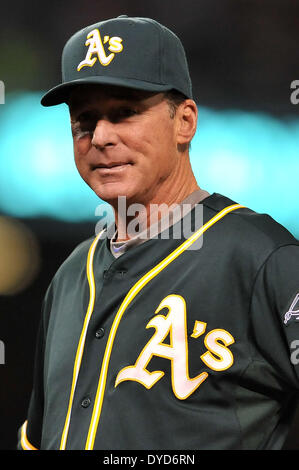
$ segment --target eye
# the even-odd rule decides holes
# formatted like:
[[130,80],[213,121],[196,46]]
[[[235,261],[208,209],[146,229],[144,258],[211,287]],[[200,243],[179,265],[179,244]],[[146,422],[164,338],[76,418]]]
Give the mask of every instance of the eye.
[[94,132],[96,125],[97,121],[100,117],[93,111],[88,110],[84,111],[77,115],[74,115],[72,119],[71,118],[71,123],[72,135],[78,139],[87,136],[85,135],[90,135]]
[[112,122],[117,122],[122,120],[127,119],[137,114],[138,114],[137,110],[132,107],[126,106],[127,107],[122,107],[113,112],[110,118]]
[[126,117],[127,117],[137,114],[137,111],[135,109],[128,107],[121,109],[121,115],[125,116]]

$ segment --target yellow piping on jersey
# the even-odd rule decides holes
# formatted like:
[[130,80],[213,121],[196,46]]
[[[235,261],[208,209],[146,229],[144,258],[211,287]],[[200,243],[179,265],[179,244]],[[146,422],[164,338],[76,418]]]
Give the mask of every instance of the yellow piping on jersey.
[[21,446],[23,450],[39,450],[33,446],[28,440],[26,431],[27,429],[27,419],[23,424],[21,428]]
[[117,329],[121,319],[126,309],[142,288],[188,248],[208,229],[231,211],[244,207],[239,204],[234,204],[225,208],[205,224],[190,237],[171,253],[146,274],[130,289],[122,303],[116,315],[111,328],[106,347],[103,360],[94,406],[87,438],[85,448],[85,450],[93,450],[96,435],[100,417],[103,401],[106,383],[108,369],[111,352]]
[[82,359],[86,335],[89,322],[93,311],[95,299],[95,286],[93,270],[93,259],[96,246],[100,237],[104,230],[102,230],[97,236],[91,245],[88,254],[86,267],[87,275],[90,291],[90,296],[89,303],[78,345],[75,360],[73,371],[73,376],[70,396],[68,408],[64,427],[61,440],[60,450],[64,450],[66,446],[67,437],[70,423],[70,419],[75,389]]

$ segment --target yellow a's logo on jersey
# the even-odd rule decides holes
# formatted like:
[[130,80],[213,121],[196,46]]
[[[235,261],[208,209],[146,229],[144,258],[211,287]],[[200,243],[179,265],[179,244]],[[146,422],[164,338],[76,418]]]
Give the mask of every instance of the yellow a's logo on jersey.
[[[186,315],[186,306],[185,301],[180,295],[168,295],[160,304],[155,313],[158,314],[165,306],[168,310],[168,315],[157,315],[150,320],[145,328],[155,328],[155,333],[142,350],[134,365],[123,368],[117,375],[115,383],[115,387],[123,381],[128,380],[136,381],[149,389],[157,383],[164,375],[164,371],[158,371],[148,372],[147,367],[153,356],[157,356],[169,359],[171,362],[171,372],[172,388],[176,397],[180,399],[185,399],[189,396],[208,378],[208,372],[203,372],[192,378],[189,375],[188,342],[187,338]],[[222,329],[214,329],[206,335],[204,341],[207,351],[200,356],[202,361],[210,368],[217,371],[224,370],[232,366],[234,360],[232,352],[226,347],[234,343],[234,339],[230,333]],[[191,337],[197,338],[205,332],[207,324],[196,320]],[[165,338],[170,335],[170,344],[165,344]]]
[[[105,35],[102,41],[100,32],[98,29],[94,29],[87,35],[87,39],[85,43],[86,46],[89,46],[85,59],[78,64],[77,70],[80,71],[82,67],[87,66],[92,67],[98,58],[101,65],[105,66],[109,65],[114,58],[116,53],[122,52],[123,48],[122,42],[122,38],[115,36],[112,37]],[[107,49],[111,52],[107,56],[104,47],[107,42],[109,47]]]

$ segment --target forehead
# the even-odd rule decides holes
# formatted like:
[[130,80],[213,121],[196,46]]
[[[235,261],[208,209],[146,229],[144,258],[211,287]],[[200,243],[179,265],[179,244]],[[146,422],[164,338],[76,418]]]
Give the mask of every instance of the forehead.
[[74,88],[69,95],[68,104],[71,110],[77,109],[84,105],[110,101],[112,100],[123,101],[130,101],[139,102],[158,94],[157,93],[115,86],[102,85],[98,85],[81,85]]

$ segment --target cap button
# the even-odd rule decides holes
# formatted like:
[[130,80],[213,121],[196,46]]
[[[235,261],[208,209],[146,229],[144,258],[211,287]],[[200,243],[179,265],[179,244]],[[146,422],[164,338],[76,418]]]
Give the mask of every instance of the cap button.
[[128,18],[128,15],[121,15],[119,16],[117,17],[119,18]]

